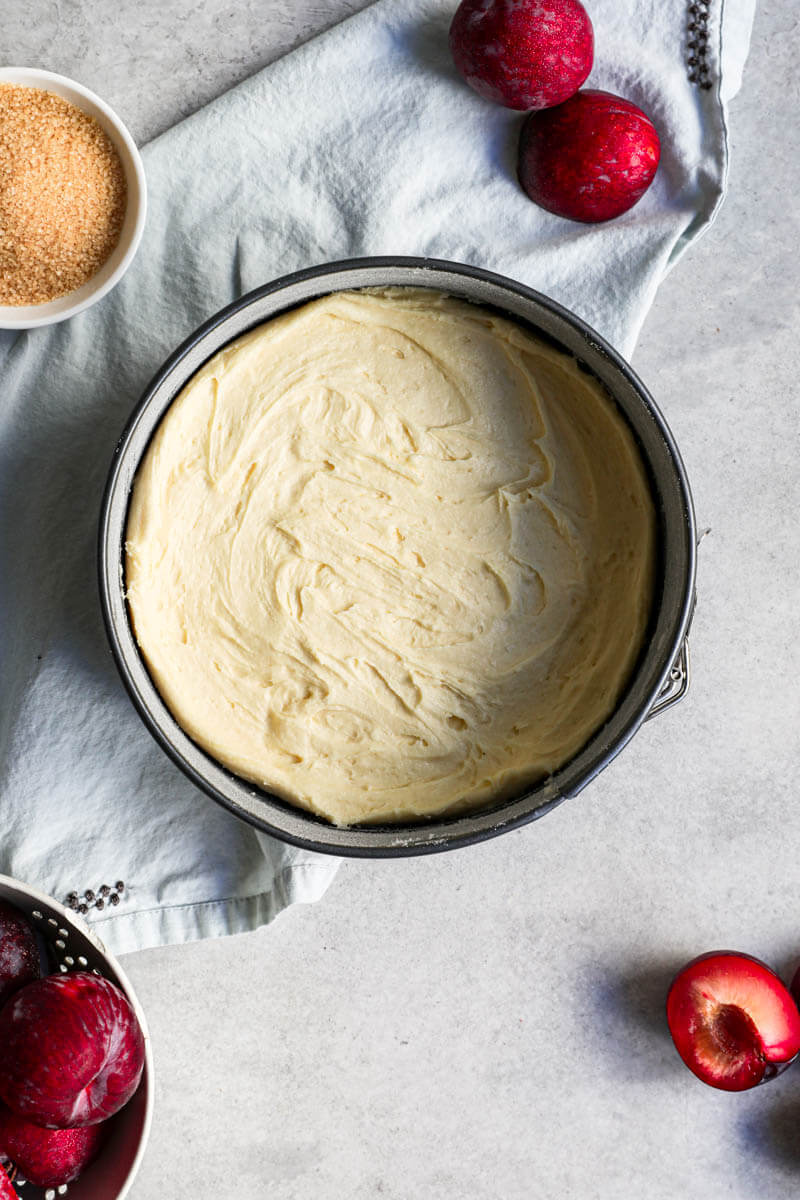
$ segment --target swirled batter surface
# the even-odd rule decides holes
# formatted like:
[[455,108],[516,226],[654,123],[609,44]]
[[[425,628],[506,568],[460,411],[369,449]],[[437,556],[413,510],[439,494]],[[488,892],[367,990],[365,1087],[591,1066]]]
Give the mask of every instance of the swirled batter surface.
[[155,684],[179,723],[197,743],[233,771],[339,823],[404,819],[480,806],[563,765],[611,714],[641,647],[651,601],[655,520],[646,474],[626,424],[598,384],[568,357],[487,310],[423,289],[338,293],[270,321],[222,350],[192,379],[164,416],[136,477],[127,527],[126,587],[136,636]]

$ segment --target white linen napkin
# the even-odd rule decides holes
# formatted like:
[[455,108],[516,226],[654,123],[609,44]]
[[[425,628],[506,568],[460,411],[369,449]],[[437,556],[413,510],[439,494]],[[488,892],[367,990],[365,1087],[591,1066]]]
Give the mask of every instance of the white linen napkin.
[[[164,357],[214,310],[279,274],[321,262],[368,254],[421,254],[482,265],[524,281],[574,310],[628,354],[663,274],[712,218],[725,189],[727,168],[726,103],[739,87],[755,0],[698,0],[689,15],[687,0],[586,0],[596,32],[596,63],[588,84],[618,92],[646,108],[662,135],[662,163],[654,186],[636,208],[608,226],[582,226],[562,220],[531,205],[514,180],[515,147],[521,116],[483,101],[462,82],[451,65],[446,38],[455,0],[382,0],[247,81],[144,148],[151,209],[140,253],[123,282],[95,308],[60,326],[0,337],[0,869],[64,900],[72,894],[114,952],[253,928],[294,902],[319,899],[333,876],[337,861],[286,847],[230,816],[193,787],[150,739],[119,683],[106,643],[96,595],[95,542],[100,501],[115,443],[137,398]],[[687,23],[708,26],[696,65],[711,87],[689,80]]]

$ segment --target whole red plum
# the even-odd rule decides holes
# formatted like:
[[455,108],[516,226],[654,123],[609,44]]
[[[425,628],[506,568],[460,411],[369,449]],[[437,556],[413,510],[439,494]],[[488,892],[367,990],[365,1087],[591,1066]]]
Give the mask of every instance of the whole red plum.
[[22,986],[38,978],[41,975],[39,953],[34,933],[21,913],[14,907],[4,901],[0,901],[0,1007]]
[[452,21],[449,38],[452,56],[457,69],[472,88],[485,98],[516,110],[539,110],[562,103],[579,89],[590,73],[593,62],[594,41],[592,23],[580,0],[462,0]]
[[144,1067],[144,1039],[139,1023],[124,993],[110,981],[85,971],[37,980],[18,991],[0,1012],[0,1098],[18,1115],[37,1124],[61,1128],[94,1125],[114,1114],[131,1098],[138,1085]]
[[653,181],[660,160],[660,141],[656,130],[648,116],[632,102],[604,91],[585,89],[554,109],[530,114],[522,126],[518,156],[518,178],[528,196],[542,207],[560,216],[583,222],[601,222],[619,216],[638,202]]
[[99,1125],[68,1129],[46,1129],[23,1119],[4,1106],[0,1106],[0,1147],[26,1180],[38,1187],[52,1188],[67,1184],[76,1179],[97,1154],[105,1134],[103,1127]]

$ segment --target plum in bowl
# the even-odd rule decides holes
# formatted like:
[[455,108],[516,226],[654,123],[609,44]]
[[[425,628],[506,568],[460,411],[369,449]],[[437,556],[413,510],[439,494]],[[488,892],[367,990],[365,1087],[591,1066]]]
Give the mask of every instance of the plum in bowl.
[[[153,1064],[145,1016],[128,980],[118,963],[83,922],[57,901],[16,880],[0,875],[0,907],[7,920],[11,905],[31,930],[42,957],[42,979],[36,982],[23,927],[19,935],[20,990],[7,992],[0,1016],[8,1025],[11,1008],[23,1009],[22,997],[46,998],[48,993],[96,991],[98,1003],[112,1006],[128,1023],[140,1066],[120,1097],[120,1110],[102,1125],[91,1123],[104,1117],[105,1112],[83,1111],[70,1123],[80,1127],[67,1132],[63,1152],[93,1159],[68,1186],[20,1184],[21,1169],[14,1184],[22,1200],[43,1200],[66,1193],[70,1200],[120,1200],[128,1193],[143,1156],[152,1120],[153,1096]],[[38,1129],[0,1103],[0,1134],[25,1153],[31,1141],[49,1140],[55,1131]],[[101,1027],[110,1015],[98,1009]],[[62,1154],[58,1144],[52,1154],[57,1160]],[[54,1047],[54,1061],[64,1047]],[[56,1123],[43,1118],[40,1125]],[[41,1156],[38,1144],[33,1151]]]

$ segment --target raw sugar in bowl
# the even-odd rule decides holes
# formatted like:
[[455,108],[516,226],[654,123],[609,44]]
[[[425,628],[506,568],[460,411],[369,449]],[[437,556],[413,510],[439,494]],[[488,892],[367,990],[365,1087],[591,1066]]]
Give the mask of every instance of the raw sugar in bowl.
[[132,262],[140,242],[146,218],[146,186],[144,169],[137,147],[122,121],[102,99],[80,84],[61,75],[33,68],[1,67],[0,72],[0,222],[4,227],[4,245],[0,254],[0,329],[30,329],[66,320],[96,303],[119,282]]
[[16,908],[27,922],[47,956],[47,972],[65,977],[71,972],[95,973],[114,984],[124,993],[140,1026],[144,1039],[144,1070],[137,1089],[130,1100],[109,1120],[106,1137],[96,1157],[73,1182],[57,1187],[38,1187],[17,1177],[14,1184],[22,1200],[55,1200],[56,1196],[66,1195],[69,1200],[120,1200],[128,1194],[143,1158],[151,1128],[154,1098],[153,1061],[146,1019],[130,982],[117,961],[105,948],[97,936],[64,905],[17,880],[0,875],[0,900]]
[[[306,270],[251,293],[207,322],[193,338],[180,347],[152,382],[118,446],[100,521],[100,593],[114,656],[141,716],[167,752],[204,790],[247,821],[309,849],[366,856],[401,855],[447,849],[504,832],[549,811],[556,804],[579,791],[625,744],[648,715],[669,703],[686,687],[685,639],[694,598],[694,518],[684,468],[660,413],[628,365],[577,317],[530,289],[475,267],[424,259],[366,259]],[[253,445],[241,461],[247,471],[240,484],[246,489],[248,480],[259,490],[258,513],[283,488],[290,503],[292,495],[306,495],[306,482],[296,494],[291,483],[291,463],[285,471],[278,462],[262,478],[257,467],[259,438],[249,442],[246,427],[216,406],[234,375],[247,381],[262,378],[275,403],[281,379],[305,378],[300,348],[271,371],[254,367],[251,353],[270,345],[274,335],[282,345],[320,344],[303,324],[308,313],[321,317],[328,330],[350,329],[359,312],[372,330],[384,331],[366,340],[379,346],[381,355],[404,360],[410,352],[412,363],[374,376],[373,364],[356,352],[344,334],[333,334],[322,351],[325,364],[321,377],[312,368],[307,387],[322,389],[317,400],[320,416],[331,405],[324,398],[333,396],[334,430],[371,429],[371,413],[384,403],[364,394],[365,380],[384,379],[388,396],[399,386],[404,403],[396,410],[389,404],[386,421],[378,420],[376,437],[393,446],[395,437],[408,436],[413,462],[425,472],[423,490],[413,488],[404,496],[401,481],[395,481],[391,469],[382,488],[371,479],[364,493],[386,502],[390,513],[409,513],[418,498],[424,508],[408,517],[413,541],[428,536],[429,543],[419,546],[429,562],[445,552],[449,519],[438,516],[450,503],[460,530],[465,513],[486,484],[482,473],[488,447],[493,454],[499,445],[501,466],[530,444],[535,472],[517,499],[523,504],[522,527],[514,523],[527,545],[528,537],[541,539],[535,543],[544,548],[564,537],[546,532],[558,529],[558,519],[535,515],[543,510],[538,488],[555,489],[556,509],[563,500],[577,505],[576,514],[596,495],[595,484],[603,489],[601,549],[592,560],[589,590],[581,583],[581,593],[570,592],[574,550],[555,547],[554,553],[565,564],[555,577],[548,565],[542,578],[558,584],[563,598],[552,611],[556,627],[570,630],[565,646],[555,643],[559,658],[545,659],[540,672],[523,678],[515,693],[506,699],[504,661],[516,672],[517,656],[512,642],[507,641],[502,611],[503,595],[514,605],[510,617],[522,644],[537,645],[545,635],[534,621],[548,590],[535,575],[511,583],[510,591],[493,570],[482,570],[474,554],[462,572],[458,561],[452,568],[467,580],[466,599],[454,611],[469,614],[471,597],[485,595],[486,601],[479,600],[492,632],[484,662],[493,666],[473,673],[475,690],[459,688],[461,675],[454,686],[447,659],[441,676],[435,660],[421,666],[415,649],[408,661],[425,689],[422,715],[444,723],[451,698],[463,703],[465,716],[475,710],[483,732],[473,746],[469,723],[446,717],[453,729],[435,733],[432,753],[423,728],[421,739],[407,736],[412,720],[388,730],[393,740],[389,757],[377,755],[368,729],[373,725],[368,710],[357,728],[345,723],[361,710],[358,703],[336,702],[336,679],[329,689],[315,667],[311,684],[319,683],[319,696],[307,683],[297,689],[290,664],[302,661],[289,652],[289,677],[279,665],[287,643],[280,632],[255,634],[260,652],[253,660],[246,653],[226,659],[227,649],[221,649],[218,662],[203,632],[201,648],[208,651],[202,670],[223,671],[218,684],[212,672],[206,684],[182,683],[200,646],[194,632],[205,627],[195,622],[202,616],[206,597],[219,616],[222,611],[223,641],[230,643],[231,598],[251,591],[263,571],[268,593],[275,594],[280,609],[285,608],[286,580],[291,580],[281,556],[287,539],[300,547],[300,571],[314,562],[334,564],[333,577],[322,564],[307,595],[315,623],[304,627],[315,640],[321,629],[333,627],[326,617],[326,607],[316,608],[315,596],[327,596],[336,610],[348,614],[343,626],[352,634],[358,624],[368,630],[372,603],[376,615],[389,603],[389,627],[411,632],[418,650],[426,629],[435,635],[434,625],[405,618],[402,600],[400,606],[372,590],[372,578],[365,576],[356,538],[354,553],[341,559],[341,539],[337,542],[335,556],[328,560],[324,547],[307,559],[303,548],[307,538],[311,547],[318,534],[311,510],[291,508],[288,528],[283,517],[276,526],[278,539],[272,537],[270,523],[254,534],[246,495],[237,482],[239,468],[226,466],[235,451],[224,447]],[[234,565],[237,574],[225,574],[219,585],[213,577],[181,583],[174,597],[157,582],[164,559],[158,543],[154,553],[140,538],[141,531],[165,530],[165,553],[171,555],[182,535],[170,519],[162,520],[172,509],[163,507],[168,481],[184,481],[197,475],[191,463],[185,468],[173,461],[169,446],[177,446],[181,456],[186,446],[195,465],[205,461],[212,481],[223,471],[223,500],[230,490],[232,520],[244,510],[248,517],[248,530],[237,536],[235,550],[223,549],[223,561]],[[372,808],[366,818],[319,807],[330,821],[313,810],[318,808],[283,780],[300,775],[308,764],[313,779],[315,753],[302,706],[308,699],[320,709],[325,737],[329,729],[344,730],[343,753],[356,746],[343,777],[354,779],[352,791],[366,794]],[[272,446],[274,436],[284,437],[302,463],[311,453],[331,474],[320,475],[321,496],[339,496],[336,512],[348,512],[372,557],[381,553],[383,533],[370,534],[373,513],[352,502],[352,489],[343,500],[341,489],[350,478],[358,489],[358,472],[339,455],[343,445],[334,446],[330,462],[321,455],[315,437],[321,426],[307,415],[295,434],[286,431],[295,418],[295,403],[304,403],[305,392],[279,400],[280,430],[267,429],[259,417],[255,426]],[[268,696],[265,745],[270,753],[294,747],[303,751],[282,779],[280,758],[275,771],[253,772],[249,744],[238,737],[254,709],[248,703],[248,687],[263,676]],[[419,815],[424,810],[413,795],[411,805],[394,810],[384,805],[377,772],[394,771],[403,790],[403,755],[398,758],[395,747],[408,743],[434,788],[428,788],[428,795],[438,789],[430,815]],[[550,757],[525,757],[536,752],[536,739],[528,736],[539,729],[537,710],[529,700],[537,678],[542,680],[542,691],[553,690],[547,661],[564,663],[565,690],[545,703],[545,711],[563,704],[561,732],[567,732]],[[548,465],[547,453],[538,448],[541,434],[529,423],[524,396],[513,401],[517,407],[494,411],[498,401],[492,397],[497,385],[510,404],[512,381],[528,379],[528,366],[535,359],[545,374],[536,377],[546,414],[544,447],[564,446],[555,475]],[[300,653],[309,652],[311,662],[334,664],[334,673],[344,674],[356,690],[364,676],[358,644],[345,650],[340,662],[329,639],[315,646],[308,642]],[[447,385],[447,399],[437,400],[429,417],[413,418],[403,434],[403,415],[414,403],[427,401],[429,381],[453,371],[471,391],[474,378],[485,400],[468,397],[459,387]],[[197,697],[211,696],[210,712],[219,713],[222,725],[230,724],[233,755],[207,738],[194,714],[203,708],[191,707]],[[632,606],[627,582],[637,577],[628,570],[629,557],[643,553],[642,568],[653,586]],[[504,733],[496,745],[485,741],[486,722],[481,722],[481,693],[497,715],[493,729],[510,728],[514,716],[513,741],[508,743]],[[499,378],[507,384],[496,384],[493,372],[483,374],[485,364],[477,347],[495,343],[502,346]],[[570,730],[575,702],[599,695],[603,705],[594,708],[588,720]],[[238,678],[238,664],[251,661],[255,675],[245,672],[242,708],[227,689],[231,680]],[[571,618],[560,623],[558,611],[584,613],[584,605],[596,606],[597,619],[585,630]],[[141,602],[143,579],[151,613],[155,613],[155,636],[142,640],[142,614],[150,619]],[[448,468],[449,475],[441,482],[430,475],[430,462],[467,462],[466,469]],[[206,501],[182,494],[174,511],[199,513]],[[435,565],[432,590],[447,602],[448,580]],[[177,670],[155,665],[164,646],[174,647]],[[482,544],[498,547],[483,518],[492,517],[486,505],[480,511]],[[213,518],[212,532],[215,546],[224,543],[225,531],[232,522]],[[524,571],[525,562],[544,564],[523,550],[521,560],[512,553],[510,571]],[[464,774],[458,754],[461,743],[478,765]],[[631,543],[616,540],[615,525],[639,531]],[[425,345],[435,326],[448,339],[437,348]],[[415,443],[421,430],[435,431],[421,452]],[[522,463],[523,473],[511,471],[511,496],[528,469]],[[561,383],[573,392],[565,408],[557,397]],[[402,709],[403,671],[395,682],[401,690],[391,692]],[[149,511],[141,497],[149,493],[162,506]],[[629,640],[616,640],[615,627],[632,628]],[[501,761],[496,786],[486,763]],[[625,482],[619,488],[606,482],[621,469]],[[433,711],[428,702],[443,697],[448,707]],[[445,368],[442,363],[455,357],[469,366]],[[589,532],[588,550],[594,556],[597,533]],[[291,342],[299,318],[303,331],[298,343]],[[220,500],[216,484],[210,489],[208,504]],[[438,752],[442,746],[456,749],[447,760]],[[509,420],[518,430],[507,447]],[[606,641],[603,624],[610,611],[612,620]],[[551,737],[549,727],[542,725],[542,745]],[[348,409],[347,392],[353,388],[354,406]],[[393,529],[398,543],[404,543],[403,530]],[[398,522],[393,518],[385,528],[386,537]],[[285,745],[280,740],[288,728],[292,735]],[[330,758],[332,777],[340,759]],[[454,651],[460,666],[465,662],[463,652]],[[188,554],[192,577],[196,555]],[[464,424],[463,403],[472,415]],[[503,762],[496,753],[517,755]],[[211,560],[205,553],[202,557],[204,571]],[[377,685],[381,689],[381,671],[376,668]],[[232,712],[236,720],[224,721],[226,712]],[[439,786],[442,780],[446,791],[443,802]],[[327,373],[332,363],[336,370],[329,380]],[[254,411],[260,411],[261,400],[256,397]],[[473,640],[469,629],[461,642]],[[626,447],[625,455],[617,457],[619,447]],[[333,586],[318,594],[313,588]],[[641,524],[645,508],[651,516]],[[558,487],[567,486],[559,501]],[[458,790],[447,790],[454,779]],[[490,482],[489,493],[494,494],[496,484]],[[337,539],[336,524],[329,535]],[[367,460],[372,442],[365,446]],[[455,547],[447,541],[447,554]],[[255,777],[265,784],[249,782]]]

